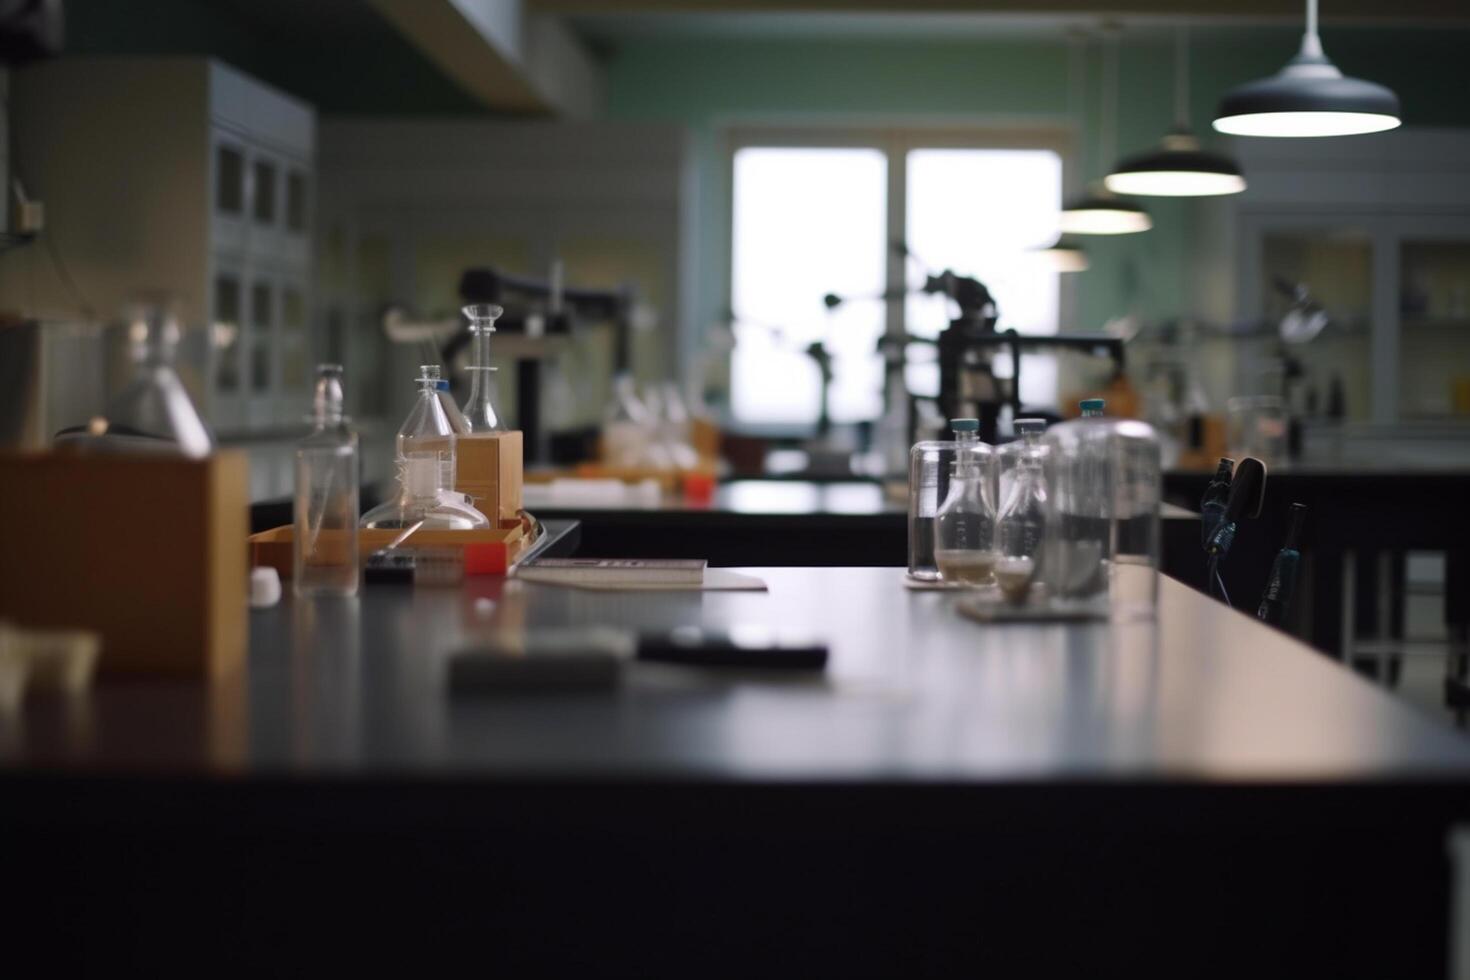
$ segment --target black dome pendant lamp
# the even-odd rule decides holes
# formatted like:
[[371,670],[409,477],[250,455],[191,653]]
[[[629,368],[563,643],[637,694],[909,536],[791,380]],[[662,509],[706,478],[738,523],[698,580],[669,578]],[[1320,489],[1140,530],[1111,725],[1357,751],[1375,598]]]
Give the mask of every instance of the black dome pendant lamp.
[[1276,75],[1248,83],[1229,92],[1221,102],[1213,126],[1220,132],[1244,136],[1297,138],[1364,134],[1390,130],[1400,125],[1398,98],[1390,89],[1369,81],[1344,76],[1324,54],[1318,33],[1317,0],[1307,0],[1306,28],[1299,53]]
[[1189,126],[1188,45],[1187,28],[1179,27],[1176,36],[1175,83],[1175,126],[1156,149],[1124,159],[1105,179],[1105,186],[1115,193],[1148,196],[1189,197],[1226,195],[1244,191],[1246,183],[1238,165],[1227,156],[1205,151]]
[[[1059,218],[1059,231],[1065,235],[1111,235],[1143,232],[1152,229],[1151,219],[1144,207],[1116,196],[1099,181],[1090,185],[1084,194],[1065,203]],[[1117,55],[1115,38],[1108,36],[1104,42],[1103,117],[1100,121],[1101,160],[1111,159],[1117,112]]]

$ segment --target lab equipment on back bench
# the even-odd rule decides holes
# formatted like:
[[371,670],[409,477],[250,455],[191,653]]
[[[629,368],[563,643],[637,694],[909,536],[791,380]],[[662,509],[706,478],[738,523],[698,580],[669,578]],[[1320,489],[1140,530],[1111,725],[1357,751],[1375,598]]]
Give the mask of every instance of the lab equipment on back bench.
[[313,402],[313,431],[297,445],[295,460],[294,587],[297,595],[355,595],[359,584],[358,531],[360,466],[357,436],[343,412],[342,366],[318,365]]

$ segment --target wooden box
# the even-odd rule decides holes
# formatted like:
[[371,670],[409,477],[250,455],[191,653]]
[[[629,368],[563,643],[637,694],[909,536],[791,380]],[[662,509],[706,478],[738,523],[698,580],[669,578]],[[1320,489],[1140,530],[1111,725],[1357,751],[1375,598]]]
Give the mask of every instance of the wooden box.
[[501,432],[464,435],[456,439],[456,489],[472,497],[475,505],[492,523],[503,525],[519,522],[523,501],[523,439],[520,431]]
[[0,616],[27,627],[89,629],[102,634],[100,669],[107,673],[146,673],[201,677],[223,676],[241,664],[247,649],[247,603],[248,463],[242,453],[223,451],[206,460],[55,453],[0,456],[0,505],[9,525],[0,543]]
[[[513,563],[530,543],[522,523],[518,520],[508,527],[477,530],[419,530],[400,546],[407,552],[417,548],[463,548],[467,545],[489,545],[499,559],[495,563],[503,570]],[[285,525],[251,535],[249,539],[250,565],[275,567],[283,580],[290,580],[294,574],[294,526]],[[358,535],[359,560],[364,561],[374,552],[389,545],[402,532],[388,529],[361,529]]]

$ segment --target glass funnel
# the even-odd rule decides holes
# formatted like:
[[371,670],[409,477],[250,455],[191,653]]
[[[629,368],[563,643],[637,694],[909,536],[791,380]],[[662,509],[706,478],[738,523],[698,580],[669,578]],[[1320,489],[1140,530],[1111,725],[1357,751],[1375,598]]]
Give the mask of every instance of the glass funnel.
[[461,410],[469,431],[475,433],[501,431],[504,427],[494,406],[496,368],[492,366],[490,356],[490,337],[495,331],[495,322],[504,312],[502,306],[491,304],[474,304],[463,307],[462,312],[468,320],[471,334],[471,355],[468,370],[471,375],[471,390]]

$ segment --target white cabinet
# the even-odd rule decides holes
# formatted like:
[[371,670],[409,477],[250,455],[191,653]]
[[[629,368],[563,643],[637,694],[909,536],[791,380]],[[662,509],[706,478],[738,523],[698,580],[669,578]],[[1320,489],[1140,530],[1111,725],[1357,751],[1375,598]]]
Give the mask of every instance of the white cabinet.
[[[221,434],[262,431],[297,423],[306,412],[310,370],[311,272],[316,123],[313,108],[216,61],[199,58],[66,58],[16,71],[11,82],[18,166],[32,195],[46,202],[49,231],[96,318],[111,319],[142,292],[164,291],[178,298],[186,326],[197,333],[183,345],[181,371],[207,418]],[[0,263],[0,293],[30,296],[28,314],[53,318],[85,316],[74,291],[48,267],[28,257],[25,263]]]

